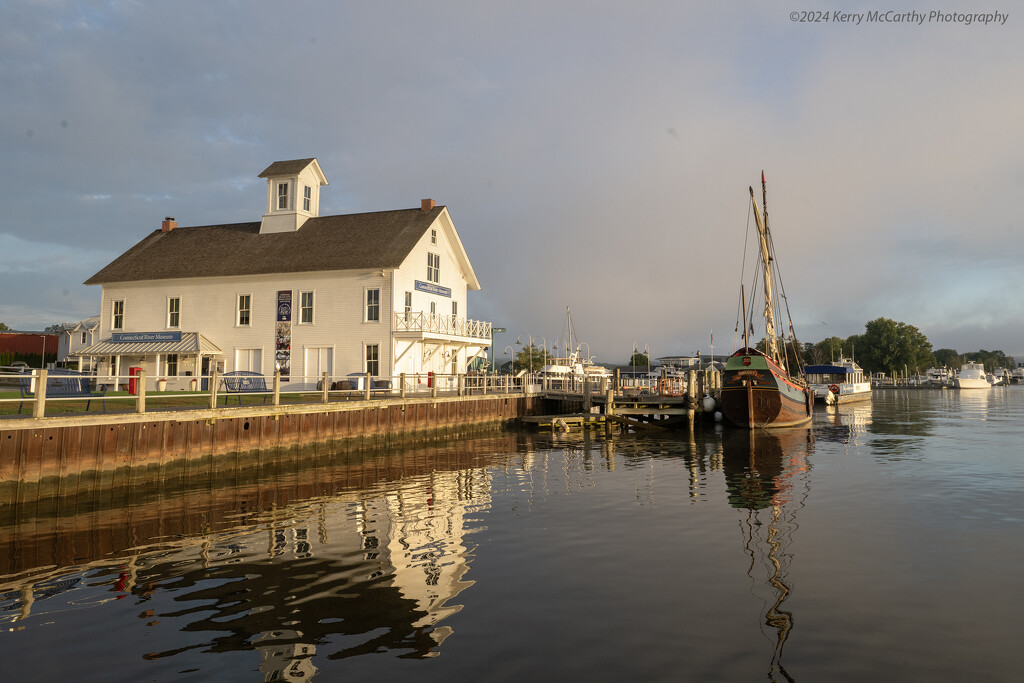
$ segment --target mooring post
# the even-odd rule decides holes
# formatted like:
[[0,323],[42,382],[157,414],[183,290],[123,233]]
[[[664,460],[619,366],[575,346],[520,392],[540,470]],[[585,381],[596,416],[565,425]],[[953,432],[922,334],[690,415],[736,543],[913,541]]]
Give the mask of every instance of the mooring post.
[[406,373],[401,373],[399,377],[400,379],[400,397],[405,400],[406,397]]
[[620,369],[616,368],[614,372],[614,384],[613,391],[617,392],[621,386],[620,381]]
[[322,403],[327,404],[329,401],[329,377],[328,372],[324,371],[322,375]]
[[36,384],[36,388],[35,401],[33,405],[33,418],[44,418],[45,410],[46,393],[47,381],[47,370],[41,367]]
[[140,369],[137,379],[137,402],[136,411],[139,413],[146,413],[146,373],[144,369]]
[[369,401],[371,398],[371,388],[372,380],[371,375],[368,371],[365,375],[365,400]]
[[209,384],[210,391],[209,402],[209,409],[215,409],[217,405],[217,394],[219,377],[216,369],[213,369],[210,375]]
[[503,376],[504,388],[504,394],[508,394],[510,390],[510,383],[511,377],[507,374]]
[[437,396],[439,380],[439,375],[435,373],[432,378],[431,385],[431,397],[436,398]]
[[457,375],[457,396],[464,396],[464,383],[465,375],[461,373]]
[[280,406],[280,394],[281,378],[281,374],[279,370],[274,372],[273,389],[273,406]]
[[582,383],[583,403],[583,408],[585,413],[589,413],[592,405],[591,387],[589,379],[584,378]]
[[697,379],[697,372],[691,369],[687,374],[687,388],[686,392],[687,402],[687,413],[689,425],[691,432],[694,428],[695,412],[694,407],[696,403]]

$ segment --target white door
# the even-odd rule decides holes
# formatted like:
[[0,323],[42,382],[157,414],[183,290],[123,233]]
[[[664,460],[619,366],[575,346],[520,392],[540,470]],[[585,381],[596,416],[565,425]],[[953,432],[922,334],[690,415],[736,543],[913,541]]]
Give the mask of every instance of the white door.
[[250,371],[262,374],[262,349],[235,349],[235,370]]
[[333,349],[328,347],[307,347],[305,350],[305,382],[310,383],[315,386],[325,371],[329,377],[333,378]]

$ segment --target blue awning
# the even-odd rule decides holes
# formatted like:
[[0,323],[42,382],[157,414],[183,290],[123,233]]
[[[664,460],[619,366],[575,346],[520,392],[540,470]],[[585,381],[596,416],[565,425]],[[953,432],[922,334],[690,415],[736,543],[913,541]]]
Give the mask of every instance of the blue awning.
[[814,365],[812,366],[806,366],[804,370],[804,374],[852,374],[858,371],[854,369],[845,367],[830,365]]

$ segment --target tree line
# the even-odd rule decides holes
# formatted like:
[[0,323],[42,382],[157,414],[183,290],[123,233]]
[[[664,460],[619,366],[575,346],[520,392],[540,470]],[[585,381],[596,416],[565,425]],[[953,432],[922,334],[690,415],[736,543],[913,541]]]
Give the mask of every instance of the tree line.
[[[890,376],[921,373],[931,367],[946,367],[958,371],[965,361],[981,362],[988,373],[998,368],[1012,369],[1016,366],[1014,358],[999,350],[990,351],[982,349],[977,351],[961,353],[954,349],[933,349],[927,337],[913,325],[881,317],[866,323],[864,334],[850,336],[845,339],[838,337],[830,337],[815,343],[803,344],[801,349],[803,364],[826,364],[841,357],[854,359],[867,373],[883,372]],[[789,350],[793,354],[792,344]]]

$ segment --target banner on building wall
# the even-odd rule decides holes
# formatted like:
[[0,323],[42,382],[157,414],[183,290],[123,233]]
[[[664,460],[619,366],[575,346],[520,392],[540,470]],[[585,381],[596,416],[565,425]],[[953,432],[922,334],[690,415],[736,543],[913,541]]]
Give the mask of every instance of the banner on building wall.
[[290,375],[291,317],[292,291],[278,291],[277,303],[275,354],[275,371],[280,372],[282,381],[288,380]]

